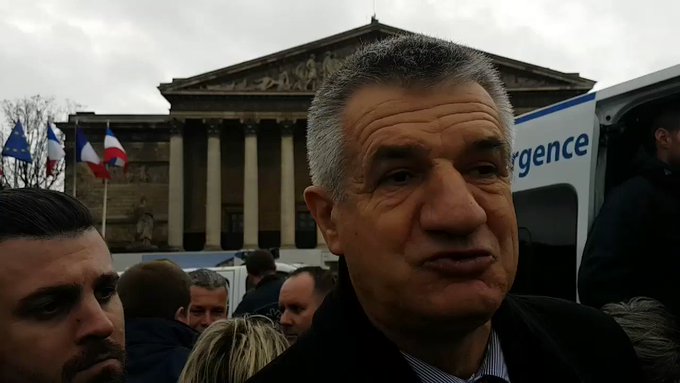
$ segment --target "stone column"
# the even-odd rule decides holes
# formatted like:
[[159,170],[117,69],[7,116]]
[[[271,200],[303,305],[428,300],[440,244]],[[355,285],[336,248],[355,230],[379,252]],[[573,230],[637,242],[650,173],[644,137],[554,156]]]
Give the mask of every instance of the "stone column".
[[174,120],[170,122],[170,144],[168,200],[168,246],[170,250],[177,251],[183,251],[184,210],[184,180],[183,151],[183,126],[181,122]]
[[244,164],[244,240],[243,248],[247,249],[258,249],[259,225],[258,173],[257,134],[257,126],[255,122],[251,121],[246,123],[244,145],[245,149]]
[[220,141],[221,125],[221,120],[208,120],[207,166],[206,203],[206,241],[204,250],[209,251],[221,250],[221,222],[222,206],[221,183],[221,145]]
[[281,208],[280,206],[281,220],[280,230],[281,236],[281,248],[295,248],[295,185],[294,162],[294,154],[293,125],[291,121],[284,121],[281,126],[282,133],[281,140]]

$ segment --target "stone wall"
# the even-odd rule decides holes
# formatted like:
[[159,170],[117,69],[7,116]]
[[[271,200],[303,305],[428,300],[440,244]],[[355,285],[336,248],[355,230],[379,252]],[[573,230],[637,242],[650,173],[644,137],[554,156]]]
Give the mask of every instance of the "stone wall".
[[[122,142],[130,161],[127,173],[119,168],[109,169],[112,178],[108,183],[107,214],[107,225],[106,240],[113,251],[124,251],[135,244],[136,238],[137,224],[143,199],[146,203],[143,209],[154,215],[153,243],[160,248],[164,247],[167,241],[168,181],[168,169],[169,147],[168,142]],[[95,178],[87,165],[81,163],[76,165],[76,197],[89,207],[97,224],[97,228],[101,230],[103,207],[104,185],[103,181]],[[65,184],[65,192],[73,193],[72,160],[67,165]],[[92,142],[96,152],[103,156],[103,143]],[[72,150],[69,146],[70,158],[72,158]]]

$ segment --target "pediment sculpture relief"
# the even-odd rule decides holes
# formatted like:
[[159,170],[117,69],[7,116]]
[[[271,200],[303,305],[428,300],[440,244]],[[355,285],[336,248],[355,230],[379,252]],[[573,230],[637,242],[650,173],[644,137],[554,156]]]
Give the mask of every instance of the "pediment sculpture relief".
[[315,91],[323,80],[331,74],[338,70],[342,64],[343,60],[336,57],[334,52],[326,51],[321,59],[314,54],[310,54],[306,60],[296,63],[280,67],[276,72],[262,76],[250,78],[244,78],[240,80],[224,83],[212,85],[206,85],[206,89],[233,91],[299,91],[304,92]]

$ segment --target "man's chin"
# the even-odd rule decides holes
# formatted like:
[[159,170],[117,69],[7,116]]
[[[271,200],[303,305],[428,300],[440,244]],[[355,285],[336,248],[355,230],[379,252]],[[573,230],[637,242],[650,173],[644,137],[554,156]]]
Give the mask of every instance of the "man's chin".
[[108,359],[97,363],[77,373],[72,380],[73,383],[120,383],[124,382],[124,365],[119,359]]
[[298,334],[290,332],[284,332],[284,335],[288,341],[288,343],[292,345],[293,344],[298,340]]

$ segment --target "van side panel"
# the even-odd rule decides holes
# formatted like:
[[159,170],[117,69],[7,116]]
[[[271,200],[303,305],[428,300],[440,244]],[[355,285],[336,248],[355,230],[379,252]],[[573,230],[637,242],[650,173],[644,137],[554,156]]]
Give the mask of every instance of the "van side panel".
[[[590,217],[599,138],[599,126],[595,120],[596,93],[590,93],[517,118],[516,123],[514,149],[512,156],[513,172],[513,195],[528,195],[530,191],[548,190],[557,186],[574,190],[577,201],[576,224],[576,249],[573,259],[578,267],[588,234],[588,223]],[[533,240],[537,238],[553,238],[556,246],[565,245],[556,233],[561,230],[559,217],[542,216],[540,212],[530,210],[539,206],[530,202],[516,207],[518,218],[525,217],[531,221],[533,233],[529,234]]]

